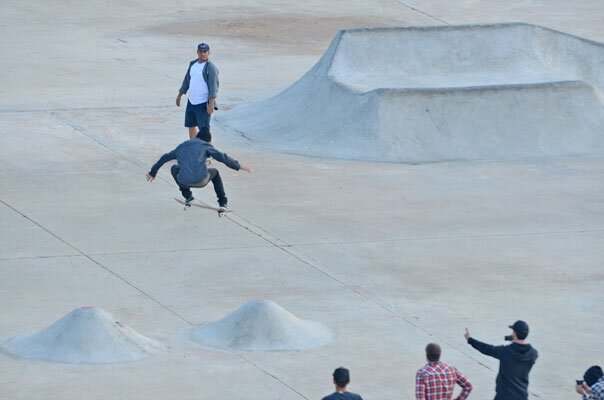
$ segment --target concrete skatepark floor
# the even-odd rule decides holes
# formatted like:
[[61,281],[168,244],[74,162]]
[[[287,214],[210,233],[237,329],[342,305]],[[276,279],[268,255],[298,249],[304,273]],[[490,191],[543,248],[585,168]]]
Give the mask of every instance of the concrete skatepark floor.
[[[466,326],[477,339],[500,344],[510,323],[522,317],[532,326],[530,339],[541,355],[531,375],[531,398],[573,399],[573,381],[590,365],[603,363],[601,310],[604,250],[604,156],[557,156],[498,161],[405,164],[342,160],[273,153],[259,148],[218,124],[212,125],[216,146],[255,169],[251,176],[221,168],[231,206],[239,211],[221,219],[203,209],[184,212],[172,199],[177,193],[166,166],[152,185],[143,177],[156,158],[186,138],[182,110],[172,104],[196,42],[206,40],[212,47],[212,58],[221,69],[221,104],[224,110],[265,98],[286,88],[315,64],[339,28],[358,28],[367,17],[371,26],[491,23],[525,21],[604,42],[604,7],[598,2],[520,2],[513,6],[489,2],[431,2],[262,2],[251,8],[229,1],[221,4],[174,2],[168,11],[158,2],[94,3],[74,14],[72,2],[8,4],[0,17],[4,55],[0,60],[4,96],[0,96],[0,194],[0,342],[45,328],[75,308],[86,305],[99,306],[135,330],[167,347],[166,351],[132,363],[101,365],[37,362],[0,354],[0,399],[237,398],[316,399],[332,392],[330,373],[341,364],[352,369],[352,390],[374,399],[413,398],[415,371],[424,364],[424,346],[432,340],[443,345],[443,361],[457,366],[476,386],[471,398],[492,398],[497,364],[470,348],[462,338]],[[305,352],[232,352],[204,347],[185,338],[195,325],[216,321],[252,299],[271,299],[299,318],[319,322],[335,331],[334,344]],[[331,22],[310,30],[301,50],[297,45],[306,22],[319,16]],[[197,15],[224,30],[192,28]],[[198,197],[214,205],[211,190],[197,190]],[[282,27],[294,14],[297,21],[291,33]],[[271,36],[273,22],[279,38]],[[183,29],[165,31],[182,23]]]

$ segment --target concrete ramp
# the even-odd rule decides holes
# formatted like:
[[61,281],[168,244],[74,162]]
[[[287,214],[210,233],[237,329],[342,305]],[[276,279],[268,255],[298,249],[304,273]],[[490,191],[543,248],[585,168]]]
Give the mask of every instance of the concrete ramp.
[[534,25],[516,23],[495,25],[358,29],[340,31],[318,63],[292,86],[272,98],[223,113],[217,118],[219,122],[245,135],[259,148],[317,156],[399,162],[432,162],[452,160],[495,160],[552,155],[604,154],[604,113],[602,90],[604,86],[604,45]]

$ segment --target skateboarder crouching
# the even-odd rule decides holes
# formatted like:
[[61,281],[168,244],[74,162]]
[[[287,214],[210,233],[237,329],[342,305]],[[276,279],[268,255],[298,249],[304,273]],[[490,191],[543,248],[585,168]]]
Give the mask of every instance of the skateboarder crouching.
[[232,169],[251,172],[250,166],[242,165],[237,161],[231,158],[226,154],[219,151],[211,145],[211,134],[209,128],[203,126],[195,137],[182,143],[170,152],[163,155],[152,167],[146,177],[149,182],[153,182],[158,171],[166,162],[176,159],[178,163],[171,166],[171,173],[188,205],[194,198],[190,188],[200,188],[206,186],[211,179],[218,199],[219,209],[227,210],[227,199],[218,169],[206,167],[206,160],[210,157],[223,163]]

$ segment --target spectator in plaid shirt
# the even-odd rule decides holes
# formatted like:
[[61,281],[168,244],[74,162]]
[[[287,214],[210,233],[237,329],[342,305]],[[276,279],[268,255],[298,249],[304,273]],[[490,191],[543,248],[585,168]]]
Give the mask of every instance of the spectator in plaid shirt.
[[584,381],[576,386],[577,393],[581,394],[584,400],[604,400],[604,374],[600,366],[592,366],[585,372],[584,377]]
[[462,389],[461,394],[455,399],[460,400],[465,400],[472,389],[472,385],[468,379],[453,367],[440,362],[441,349],[438,344],[431,343],[426,346],[426,356],[428,364],[418,371],[416,375],[416,400],[452,400],[455,384],[459,385]]

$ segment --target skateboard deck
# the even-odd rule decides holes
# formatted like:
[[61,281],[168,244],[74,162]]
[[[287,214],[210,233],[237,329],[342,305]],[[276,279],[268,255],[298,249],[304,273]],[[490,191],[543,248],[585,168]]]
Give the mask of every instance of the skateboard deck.
[[177,198],[173,199],[186,207],[183,208],[186,210],[191,206],[193,206],[201,208],[215,211],[221,216],[227,213],[229,213],[235,211],[231,209],[223,210],[219,208],[204,204],[196,200],[187,205],[184,200]]

